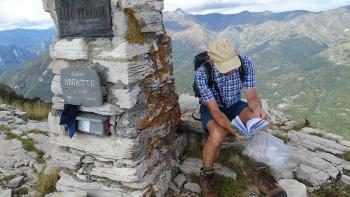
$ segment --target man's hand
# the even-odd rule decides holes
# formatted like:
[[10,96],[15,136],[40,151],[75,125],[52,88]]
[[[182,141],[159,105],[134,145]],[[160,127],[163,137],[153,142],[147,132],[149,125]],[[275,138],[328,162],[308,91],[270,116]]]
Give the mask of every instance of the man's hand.
[[229,126],[229,132],[233,134],[236,140],[243,141],[247,140],[244,138],[246,137],[244,137],[238,133],[236,129],[231,126]]
[[258,97],[255,89],[244,89],[244,92],[248,102],[249,108],[253,111],[254,115],[254,117],[260,118],[264,119],[267,118],[267,114],[262,108],[262,106],[260,98]]
[[255,117],[263,119],[266,119],[267,117],[267,113],[259,106],[256,107],[252,109],[254,114],[254,118]]

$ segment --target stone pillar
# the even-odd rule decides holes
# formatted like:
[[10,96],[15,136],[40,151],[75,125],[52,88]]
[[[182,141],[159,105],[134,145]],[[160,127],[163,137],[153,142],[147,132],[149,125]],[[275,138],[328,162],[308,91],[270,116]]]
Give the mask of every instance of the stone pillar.
[[[163,25],[162,12],[164,4],[162,0],[43,0],[44,9],[51,14],[59,33],[50,49],[52,60],[50,67],[55,75],[52,84],[52,90],[54,94],[52,111],[49,115],[50,139],[55,146],[52,152],[50,163],[62,167],[61,176],[56,186],[58,191],[87,191],[89,196],[149,196],[153,193],[157,196],[163,196],[167,189],[171,178],[172,159],[174,154],[172,139],[180,118],[180,111],[178,101],[178,96],[175,91],[172,62],[172,54],[171,39],[167,36]],[[96,71],[100,79],[103,103],[97,106],[80,106],[79,110],[109,117],[111,136],[100,136],[77,132],[71,140],[67,135],[64,128],[58,124],[66,100],[61,85],[61,70],[69,67],[80,68],[88,68]],[[108,25],[100,25],[95,18],[104,17],[106,11],[110,11],[109,18],[104,18],[101,24],[110,22],[111,26],[108,32]],[[78,5],[83,1],[95,3],[88,6]],[[100,3],[106,3],[111,6],[100,7]],[[86,26],[87,22],[95,25]],[[75,3],[78,7],[70,7]]]

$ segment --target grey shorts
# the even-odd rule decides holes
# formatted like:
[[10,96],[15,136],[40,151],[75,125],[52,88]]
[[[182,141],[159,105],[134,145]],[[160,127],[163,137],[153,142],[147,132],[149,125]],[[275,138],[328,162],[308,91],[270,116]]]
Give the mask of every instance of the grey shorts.
[[[228,118],[230,120],[234,119],[238,114],[239,116],[242,110],[248,107],[248,104],[245,102],[240,100],[236,103],[228,108],[222,109],[220,109]],[[201,104],[200,106],[201,120],[202,125],[205,132],[208,134],[208,130],[207,130],[206,126],[209,121],[213,119],[208,109],[205,105]]]

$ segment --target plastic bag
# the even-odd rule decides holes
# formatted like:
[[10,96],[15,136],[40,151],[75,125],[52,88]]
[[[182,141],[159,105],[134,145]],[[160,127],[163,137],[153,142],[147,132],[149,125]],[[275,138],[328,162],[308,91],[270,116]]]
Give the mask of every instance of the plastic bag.
[[292,149],[286,145],[284,143],[282,140],[272,135],[265,132],[259,131],[252,138],[245,146],[243,153],[258,162],[262,162],[268,165],[279,166],[277,165],[282,165],[287,161],[289,157],[292,153]]

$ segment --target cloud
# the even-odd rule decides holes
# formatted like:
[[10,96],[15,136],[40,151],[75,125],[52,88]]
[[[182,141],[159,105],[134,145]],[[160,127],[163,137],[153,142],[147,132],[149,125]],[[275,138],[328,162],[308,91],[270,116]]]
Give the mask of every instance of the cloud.
[[47,28],[53,26],[53,22],[49,14],[43,11],[42,0],[0,0],[0,30],[8,29],[21,28],[31,28],[38,29]]
[[216,12],[227,14],[230,13],[237,13],[246,10],[255,12],[268,10],[270,11],[277,12],[297,10],[322,11],[348,5],[350,4],[350,0],[287,0],[289,1],[283,0],[193,0],[189,1],[185,0],[165,0],[165,11],[171,11],[180,8],[184,10],[189,13],[196,14],[202,14]]
[[[201,14],[216,12],[227,14],[230,13],[237,13],[245,10],[254,11],[252,12],[269,10],[270,11],[277,12],[301,9],[301,10],[318,11],[336,8],[350,4],[350,0],[164,0],[165,4],[165,11],[171,11],[180,8],[190,13],[196,14],[200,13]],[[19,28],[47,28],[53,26],[52,20],[48,13],[44,12],[42,5],[42,0],[0,0],[0,30]]]

